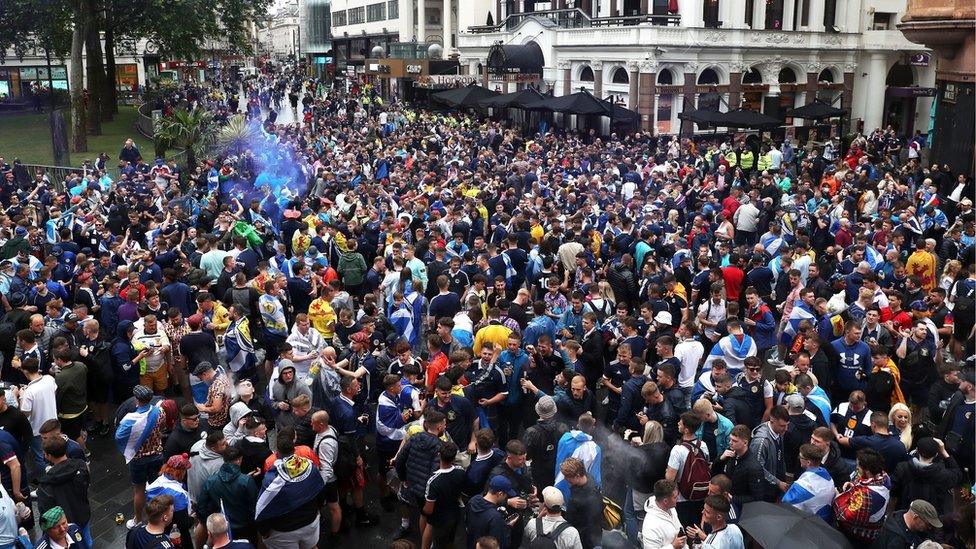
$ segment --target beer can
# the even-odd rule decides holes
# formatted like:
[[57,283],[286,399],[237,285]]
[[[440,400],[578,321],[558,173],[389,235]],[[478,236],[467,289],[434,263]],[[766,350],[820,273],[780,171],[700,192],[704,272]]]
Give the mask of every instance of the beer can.
[[125,519],[123,513],[117,513],[115,516],[115,521],[117,525],[121,525],[124,523]]

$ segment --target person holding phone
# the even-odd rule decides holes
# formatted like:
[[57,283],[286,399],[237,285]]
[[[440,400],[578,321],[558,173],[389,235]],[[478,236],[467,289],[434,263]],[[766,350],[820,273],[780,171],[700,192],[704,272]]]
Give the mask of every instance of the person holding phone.
[[648,499],[645,505],[646,516],[643,523],[640,537],[642,549],[666,549],[670,547],[674,549],[682,549],[686,547],[687,538],[679,521],[676,510],[678,491],[676,483],[666,479],[661,479],[654,484],[654,496]]
[[[689,540],[694,547],[713,549],[744,549],[744,543],[741,531],[737,525],[728,524],[728,514],[730,507],[730,502],[724,497],[715,495],[705,498],[701,521],[702,526],[694,525],[688,526],[686,533]],[[704,532],[704,523],[709,525],[709,533]]]

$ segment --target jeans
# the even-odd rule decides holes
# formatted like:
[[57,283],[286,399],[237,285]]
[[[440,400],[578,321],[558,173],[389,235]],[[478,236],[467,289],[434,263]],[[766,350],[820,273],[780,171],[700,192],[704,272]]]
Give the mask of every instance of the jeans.
[[633,489],[627,488],[623,511],[625,531],[628,538],[632,544],[638,547],[641,545],[639,537],[639,531],[640,525],[638,521],[637,514],[633,504]]
[[32,438],[31,449],[35,464],[37,467],[37,473],[38,477],[44,473],[46,468],[46,463],[44,459],[41,441],[41,437],[37,435]]

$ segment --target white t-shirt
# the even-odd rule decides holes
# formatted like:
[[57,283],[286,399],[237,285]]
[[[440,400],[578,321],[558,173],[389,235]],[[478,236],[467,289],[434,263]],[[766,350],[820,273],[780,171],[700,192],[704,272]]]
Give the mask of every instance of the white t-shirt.
[[[681,443],[674,445],[670,453],[667,467],[676,471],[675,483],[681,478],[683,467],[690,454],[689,449]],[[695,445],[701,450],[706,460],[709,459],[709,455],[707,445],[703,442],[696,440],[689,443],[694,447]],[[678,497],[678,501],[686,501],[679,491]]]
[[701,546],[702,549],[744,549],[744,543],[741,531],[737,525],[730,524],[718,532],[714,532],[708,535]]
[[21,392],[20,409],[27,415],[32,426],[34,436],[40,436],[40,426],[47,420],[57,418],[56,394],[56,381],[51,375],[45,375],[29,383],[25,389]]
[[681,364],[681,369],[678,376],[678,385],[683,388],[690,388],[694,386],[698,366],[704,353],[704,346],[698,341],[692,339],[682,341],[677,344],[674,349],[674,356],[680,360]]

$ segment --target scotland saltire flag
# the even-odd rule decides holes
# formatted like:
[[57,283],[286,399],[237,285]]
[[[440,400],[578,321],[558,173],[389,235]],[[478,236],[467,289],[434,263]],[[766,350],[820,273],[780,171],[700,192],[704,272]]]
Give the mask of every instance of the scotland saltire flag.
[[602,482],[602,470],[601,466],[602,456],[602,449],[597,445],[592,436],[577,430],[573,430],[562,435],[557,448],[555,487],[563,492],[565,500],[569,503],[570,493],[570,487],[560,470],[560,465],[568,458],[573,457],[582,461],[588,474],[593,478],[598,489]]
[[704,363],[702,371],[710,371],[712,362],[717,359],[721,359],[725,361],[731,373],[737,373],[742,372],[744,359],[750,356],[756,356],[759,351],[753,339],[748,334],[742,334],[741,342],[736,336],[731,335],[723,337],[713,346]]
[[169,495],[174,498],[174,511],[187,510],[188,514],[192,514],[192,505],[187,491],[179,481],[171,479],[164,475],[160,475],[150,484],[146,488],[146,498],[149,500],[162,495]]
[[865,247],[865,260],[869,263],[872,270],[878,270],[884,262],[884,258],[873,246],[869,245]]
[[389,319],[394,328],[397,335],[404,338],[412,345],[416,342],[418,335],[414,327],[414,318],[412,308],[406,304],[402,304],[389,314]]
[[769,234],[762,239],[761,244],[770,256],[775,256],[779,255],[779,251],[784,243],[784,239],[780,236]]
[[287,515],[299,508],[312,502],[325,487],[320,471],[308,459],[293,455],[288,458],[277,460],[265,476],[262,490],[256,503],[256,518],[259,522]]
[[783,344],[789,346],[795,337],[799,332],[799,325],[804,320],[808,320],[811,324],[815,326],[817,321],[816,316],[810,308],[801,300],[797,300],[793,308],[783,332],[782,339]]
[[389,169],[388,162],[384,159],[379,161],[374,179],[378,181],[387,178],[389,175]]
[[256,363],[256,359],[255,350],[249,328],[249,324],[246,318],[242,318],[237,321],[232,323],[228,328],[224,338],[224,344],[227,356],[228,365],[232,372],[249,371]]
[[127,464],[131,461],[156,427],[161,417],[161,409],[156,405],[147,405],[125,415],[119,424],[115,436],[116,444]]
[[506,253],[501,253],[504,262],[505,268],[505,277],[506,285],[510,287],[515,279],[518,275],[517,271],[513,267],[510,257]]
[[832,522],[832,505],[835,494],[835,486],[829,473],[822,466],[803,472],[782,497],[782,503],[790,505],[796,508],[817,516],[828,522]]

